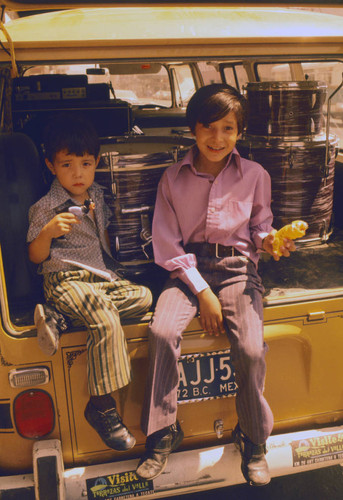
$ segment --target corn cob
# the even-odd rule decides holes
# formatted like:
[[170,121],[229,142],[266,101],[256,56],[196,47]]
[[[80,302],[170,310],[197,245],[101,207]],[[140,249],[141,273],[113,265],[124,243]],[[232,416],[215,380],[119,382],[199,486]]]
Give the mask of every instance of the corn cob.
[[280,248],[283,244],[283,238],[291,239],[295,239],[305,235],[308,225],[305,221],[297,220],[291,223],[284,226],[279,230],[278,230],[274,236],[273,249],[277,254],[278,256],[282,256]]

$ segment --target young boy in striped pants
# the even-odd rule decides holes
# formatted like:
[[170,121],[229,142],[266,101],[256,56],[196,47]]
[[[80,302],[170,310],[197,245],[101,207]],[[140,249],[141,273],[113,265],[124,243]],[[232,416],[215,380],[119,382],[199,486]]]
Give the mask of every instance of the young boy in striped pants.
[[[30,261],[39,264],[38,271],[44,278],[44,293],[48,305],[76,324],[82,324],[87,330],[88,363],[87,367],[90,398],[85,410],[85,418],[98,433],[107,446],[117,450],[126,450],[135,446],[135,439],[122,421],[111,393],[130,383],[130,360],[120,318],[143,314],[150,309],[152,299],[150,290],[120,277],[118,273],[118,265],[111,255],[107,229],[111,213],[104,201],[103,189],[94,182],[95,170],[99,161],[100,144],[93,126],[83,119],[68,116],[67,120],[61,115],[48,125],[44,142],[47,167],[55,177],[48,193],[29,209],[28,249]],[[54,354],[58,345],[58,332],[44,322],[44,312],[40,304],[34,313],[40,347],[47,354]],[[77,214],[67,210],[72,206],[84,206],[91,198],[94,209]]]

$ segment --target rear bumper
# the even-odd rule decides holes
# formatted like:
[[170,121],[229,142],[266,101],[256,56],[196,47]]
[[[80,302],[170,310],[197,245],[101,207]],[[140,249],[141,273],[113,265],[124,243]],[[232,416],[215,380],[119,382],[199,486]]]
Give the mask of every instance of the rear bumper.
[[[45,482],[39,477],[46,469],[37,466],[37,462],[46,460],[49,465],[56,463],[56,480],[54,484],[58,491],[50,492],[60,500],[76,500],[110,498],[133,498],[137,496],[148,498],[162,498],[245,483],[240,470],[240,454],[232,443],[205,449],[176,452],[169,457],[167,468],[163,474],[155,480],[150,482],[138,479],[134,472],[137,465],[137,459],[118,462],[63,470],[60,443],[56,440],[35,442],[33,457],[34,473],[20,476],[9,476],[0,478],[0,493],[22,490],[35,490],[36,500],[49,500],[46,490],[43,497],[39,487]],[[343,462],[343,426],[271,436],[267,442],[267,459],[272,477],[282,476],[333,465]]]

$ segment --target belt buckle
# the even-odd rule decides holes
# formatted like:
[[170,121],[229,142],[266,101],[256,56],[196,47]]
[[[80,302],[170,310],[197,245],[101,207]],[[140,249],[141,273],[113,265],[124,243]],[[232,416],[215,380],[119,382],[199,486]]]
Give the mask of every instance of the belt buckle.
[[[222,258],[219,254],[219,243],[215,243],[215,257],[218,258]],[[231,257],[234,257],[235,255],[235,250],[234,246],[231,246]]]

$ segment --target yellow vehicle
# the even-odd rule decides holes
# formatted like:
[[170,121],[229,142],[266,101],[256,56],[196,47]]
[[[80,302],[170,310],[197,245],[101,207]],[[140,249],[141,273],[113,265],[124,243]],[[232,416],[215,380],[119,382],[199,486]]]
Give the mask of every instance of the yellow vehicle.
[[25,243],[28,207],[40,197],[49,182],[42,160],[41,131],[51,113],[79,111],[92,118],[102,139],[102,161],[95,180],[106,185],[115,215],[111,235],[112,251],[139,279],[150,286],[156,298],[166,275],[153,265],[149,232],[157,183],[165,167],[182,155],[193,142],[185,123],[185,107],[194,90],[206,83],[224,81],[242,90],[249,100],[250,112],[247,129],[239,145],[242,154],[257,159],[272,175],[275,228],[300,218],[309,222],[308,234],[297,243],[298,250],[291,258],[275,262],[262,255],[260,269],[266,290],[264,301],[265,337],[269,347],[265,393],[275,415],[275,428],[267,443],[267,458],[272,476],[291,474],[342,462],[343,452],[343,216],[343,89],[343,24],[341,16],[288,8],[189,5],[117,6],[90,1],[86,8],[65,2],[48,3],[46,13],[33,13],[42,3],[5,1],[4,13],[13,18],[1,24],[0,74],[1,122],[0,145],[0,248],[0,494],[35,492],[36,499],[159,498],[242,483],[240,456],[230,439],[236,423],[235,400],[236,387],[227,338],[208,337],[195,317],[185,334],[180,362],[179,417],[186,436],[179,451],[171,455],[165,472],[154,481],[140,481],[134,472],[146,440],[139,427],[148,351],[147,329],[151,313],[124,324],[132,361],[133,379],[118,399],[120,413],[137,440],[137,446],[125,454],[107,448],[82,416],[87,402],[86,332],[72,330],[61,336],[60,350],[51,358],[39,351],[33,319],[34,306],[43,300],[41,283],[28,260]]

